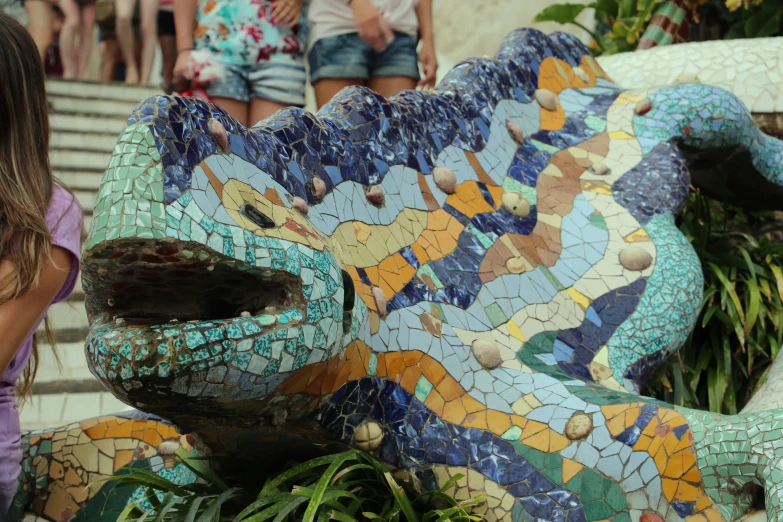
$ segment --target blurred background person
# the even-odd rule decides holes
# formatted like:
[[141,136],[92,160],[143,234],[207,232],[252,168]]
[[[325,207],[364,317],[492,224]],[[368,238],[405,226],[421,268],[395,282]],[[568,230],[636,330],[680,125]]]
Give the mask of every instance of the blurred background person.
[[[116,13],[114,0],[96,0],[96,20],[98,28],[98,37],[100,57],[99,77],[101,82],[123,82],[125,78],[125,64],[116,35]],[[141,47],[138,15],[139,11],[137,4],[132,21],[132,26],[134,38],[134,49],[135,63],[138,70],[140,62],[140,53]]]
[[[432,18],[432,0],[311,0],[308,15],[310,81],[314,87],[318,108],[322,106],[344,87],[355,85],[364,85],[387,98],[404,89],[425,88],[434,86],[438,65],[435,52]],[[424,76],[419,75],[419,63]]]
[[160,5],[158,13],[158,21],[157,25],[158,39],[160,45],[162,62],[161,65],[161,74],[163,83],[163,87],[166,92],[171,92],[173,81],[173,72],[177,56],[176,37],[173,0],[160,0]]
[[28,14],[28,24],[27,28],[34,40],[38,49],[41,60],[44,61],[48,50],[53,41],[53,27],[55,20],[55,6],[56,0],[52,1],[48,0],[25,0],[24,6]]
[[[149,85],[157,46],[157,25],[159,0],[115,0],[116,18],[116,33],[126,66],[125,83]],[[132,24],[135,10],[137,3],[140,3],[139,14],[141,49],[141,67],[137,66],[134,59],[134,36]]]
[[95,16],[96,10],[95,0],[59,0],[59,6],[64,18],[59,40],[59,44],[63,70],[63,79],[84,79],[93,45]]
[[23,0],[0,0],[0,11],[4,12],[7,14],[21,25],[26,28],[28,27],[28,15],[25,9]]
[[302,0],[174,0],[178,54],[174,72],[176,82],[178,76],[190,81],[200,69],[220,67],[221,71],[217,79],[206,84],[205,91],[210,99],[244,125],[250,126],[287,106],[304,106],[306,77],[304,62],[304,45],[299,27],[303,4]]
[[44,59],[44,67],[46,75],[52,77],[63,77],[63,68],[59,43],[59,38],[63,27],[64,17],[61,11],[55,6],[53,10],[53,22],[51,27],[52,35],[52,41],[46,51]]

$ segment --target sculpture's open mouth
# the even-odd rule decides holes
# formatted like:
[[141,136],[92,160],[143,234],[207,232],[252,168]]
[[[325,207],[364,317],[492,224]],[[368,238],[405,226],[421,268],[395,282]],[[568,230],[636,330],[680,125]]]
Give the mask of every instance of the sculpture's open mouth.
[[283,310],[294,308],[301,310],[303,302],[301,279],[279,269],[251,267],[241,262],[220,256],[195,244],[168,244],[155,248],[155,253],[140,253],[128,247],[127,253],[120,251],[111,252],[97,267],[103,280],[99,287],[92,286],[90,305],[94,326],[110,323],[118,327],[149,327],[155,325],[212,321],[277,314]]
[[167,403],[179,400],[170,393],[180,375],[183,379],[179,395],[198,396],[194,374],[205,373],[215,366],[229,366],[240,371],[251,363],[255,371],[265,361],[271,361],[265,351],[271,342],[299,335],[296,327],[305,317],[306,311],[302,280],[281,266],[282,261],[270,259],[259,268],[216,253],[203,245],[190,242],[162,242],[136,239],[115,241],[102,250],[90,250],[85,257],[84,282],[89,289],[87,307],[91,320],[86,355],[93,370],[119,397],[136,406],[152,402],[165,409]]
[[[200,269],[193,266],[180,266],[175,269],[161,271],[160,267],[140,265],[134,268],[133,279],[147,284],[155,293],[154,299],[148,299],[145,292],[129,292],[116,295],[107,311],[115,323],[127,326],[144,326],[177,323],[210,321],[275,314],[282,310],[295,306],[301,297],[301,286],[298,279],[286,273],[277,271],[238,271],[237,267],[215,264]],[[131,287],[141,291],[144,283],[140,283]]]

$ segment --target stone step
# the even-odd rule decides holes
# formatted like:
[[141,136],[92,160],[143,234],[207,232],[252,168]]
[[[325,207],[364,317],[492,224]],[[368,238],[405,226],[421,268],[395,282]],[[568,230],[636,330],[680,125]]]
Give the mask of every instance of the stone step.
[[19,406],[21,424],[23,430],[43,429],[67,424],[95,416],[108,415],[133,409],[129,406],[124,404],[107,391],[95,391],[84,393],[58,393],[36,394]]
[[113,151],[119,134],[108,133],[86,132],[69,132],[64,130],[60,130],[52,133],[50,144],[51,149],[70,149],[109,152]]
[[105,171],[109,164],[111,157],[111,151],[91,151],[69,150],[56,149],[50,151],[50,162],[53,170],[64,169],[77,169],[81,170],[101,172]]
[[54,95],[56,96],[49,96],[49,100],[55,113],[60,114],[87,115],[98,117],[112,117],[127,118],[133,111],[136,105],[145,98],[129,101],[118,101],[101,98],[62,96]]
[[83,342],[58,342],[54,352],[48,344],[42,342],[39,351],[39,369],[35,381],[36,385],[47,383],[66,381],[88,381],[94,379],[93,375],[90,373],[85,355]]
[[50,115],[50,124],[53,132],[57,131],[76,132],[87,132],[111,134],[118,137],[126,125],[130,110],[126,115],[122,116],[106,117],[98,117],[84,114],[78,115],[62,114],[54,113]]
[[[55,342],[58,343],[85,343],[88,333],[88,327],[61,327],[54,330]],[[43,340],[46,338],[42,327],[39,331],[39,338]]]
[[100,182],[104,171],[65,170],[54,170],[54,176],[74,191],[91,191],[98,192],[100,187]]
[[[87,314],[85,309],[83,299],[77,298],[68,299],[66,302],[56,303],[49,307],[48,317],[55,332],[72,332],[77,331],[86,333],[88,326]],[[66,335],[59,342],[78,342],[84,339],[75,338],[71,335]],[[40,328],[43,329],[43,324]]]
[[69,299],[77,299],[83,302],[84,296],[84,292],[82,284],[81,277],[78,277],[73,291]]
[[47,92],[50,97],[61,96],[92,99],[111,100],[130,103],[134,105],[140,101],[156,94],[162,94],[162,90],[154,86],[132,86],[121,83],[80,82],[52,79],[48,79],[47,84]]
[[85,215],[89,214],[90,215],[92,214],[98,194],[97,187],[96,190],[86,190],[72,189],[73,192],[81,206]]

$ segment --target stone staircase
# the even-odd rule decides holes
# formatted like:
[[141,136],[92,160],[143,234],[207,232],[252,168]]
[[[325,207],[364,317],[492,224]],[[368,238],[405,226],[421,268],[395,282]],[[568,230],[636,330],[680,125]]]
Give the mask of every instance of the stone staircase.
[[[54,175],[68,186],[76,195],[84,210],[85,229],[89,230],[94,206],[103,172],[107,166],[116,141],[129,115],[138,102],[160,92],[154,88],[109,84],[48,80],[47,85],[49,100],[53,108],[50,119],[52,133],[50,159]],[[84,342],[88,326],[84,303],[84,295],[80,281],[68,302],[52,305],[49,315],[56,334],[60,368],[46,343],[41,346],[41,362],[33,390],[33,398],[22,405],[21,414],[23,429],[36,429],[64,424],[92,416],[120,411],[128,408],[102,389],[100,384],[89,372],[84,355]]]

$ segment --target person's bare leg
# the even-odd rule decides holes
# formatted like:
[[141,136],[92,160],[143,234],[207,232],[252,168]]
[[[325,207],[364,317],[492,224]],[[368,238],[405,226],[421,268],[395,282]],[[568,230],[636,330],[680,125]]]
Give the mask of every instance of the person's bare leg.
[[215,97],[211,99],[213,103],[223,109],[236,120],[246,126],[248,125],[248,118],[249,104],[241,101],[232,99]]
[[132,25],[133,12],[136,4],[136,0],[115,0],[116,22],[116,35],[126,66],[126,78],[125,83],[131,84],[135,84],[139,83],[139,72],[134,59],[134,35]]
[[171,84],[173,79],[173,70],[176,60],[177,54],[176,43],[176,39],[174,35],[159,35],[159,40],[162,56],[162,67],[161,73],[164,85],[167,86]]
[[121,54],[117,40],[113,37],[107,38],[103,40],[104,49],[103,60],[101,68],[101,82],[111,82],[115,81],[116,75],[116,70]]
[[315,92],[317,106],[319,109],[329,101],[339,91],[346,87],[357,85],[366,86],[366,80],[358,78],[327,78],[325,79],[321,79],[314,83],[313,85]]
[[107,62],[106,44],[105,40],[103,40],[98,42],[97,48],[99,59],[99,82],[104,83],[110,81],[106,75],[106,60]]
[[63,79],[72,79],[76,77],[78,66],[78,56],[77,37],[79,33],[80,23],[80,10],[78,5],[75,0],[59,0],[58,5],[63,14],[64,18],[59,38],[59,46],[63,69]]
[[80,26],[81,30],[80,39],[78,50],[78,59],[77,78],[84,79],[92,49],[93,42],[96,7],[95,2],[81,6],[80,17]]
[[28,30],[33,38],[38,48],[40,57],[43,62],[46,53],[53,40],[53,27],[54,17],[53,6],[46,0],[30,0],[24,3],[28,13],[29,21]]
[[[134,58],[137,70],[140,70],[141,64],[142,47],[142,43],[140,39],[135,39],[134,44]],[[139,31],[135,30],[134,34]]]
[[417,84],[416,80],[406,77],[397,76],[393,77],[376,77],[371,79],[369,83],[370,88],[377,93],[387,98],[405,89],[415,89]]
[[287,105],[260,98],[253,98],[251,102],[248,123],[250,127],[273,114],[278,110],[290,107],[290,105]]
[[142,47],[141,67],[140,72],[140,82],[144,85],[149,85],[155,55],[157,40],[157,20],[159,5],[159,0],[140,0],[141,4],[140,15],[140,24]]

